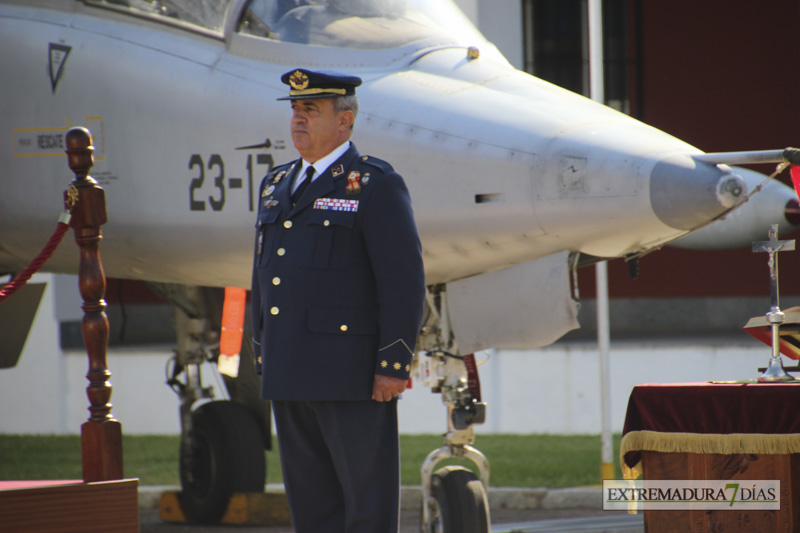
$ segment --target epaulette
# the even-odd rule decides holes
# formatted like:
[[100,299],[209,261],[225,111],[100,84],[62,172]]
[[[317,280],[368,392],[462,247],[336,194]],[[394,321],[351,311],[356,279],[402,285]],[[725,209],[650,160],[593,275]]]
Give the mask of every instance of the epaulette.
[[362,163],[376,167],[383,171],[385,173],[393,172],[394,170],[390,163],[375,157],[367,155],[363,155],[359,158]]

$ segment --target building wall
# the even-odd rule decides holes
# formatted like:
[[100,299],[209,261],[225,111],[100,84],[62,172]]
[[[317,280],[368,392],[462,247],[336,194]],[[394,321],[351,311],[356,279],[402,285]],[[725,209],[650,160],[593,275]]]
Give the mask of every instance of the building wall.
[[496,45],[514,67],[518,69],[523,69],[523,41],[522,34],[523,28],[521,0],[454,0],[457,5],[480,30],[488,40]]
[[776,148],[800,141],[800,99],[798,95],[800,75],[796,66],[800,44],[796,37],[796,27],[800,17],[800,3],[796,0],[776,0],[762,4],[739,0],[733,1],[714,0],[701,2],[689,0],[641,2],[641,119],[706,151],[728,151]]
[[[38,273],[30,282],[47,284],[18,366],[0,371],[0,433],[11,434],[75,434],[80,432],[80,425],[89,419],[87,388],[88,355],[84,349],[64,350],[60,348],[59,322],[56,318],[56,308],[73,308],[63,303],[57,305],[57,294],[62,291],[68,293],[77,277]],[[123,423],[123,432],[133,434],[179,434],[178,397],[165,384],[166,366],[171,353],[171,345],[110,349],[106,360],[112,375],[111,413]],[[204,372],[205,384],[213,387],[218,398],[223,398],[223,389],[214,377],[208,365]],[[56,279],[63,285],[58,291]],[[82,313],[79,301],[76,308]]]
[[[638,77],[632,81],[638,102],[630,107],[640,113],[639,119],[688,142],[707,152],[776,149],[800,144],[800,71],[796,68],[800,43],[796,37],[796,26],[800,18],[800,0],[775,0],[766,4],[743,1],[722,1],[663,0],[630,3],[640,10],[631,39],[640,38],[633,48],[638,50]],[[669,294],[673,296],[769,296],[765,253],[754,255],[748,248],[733,251],[704,251],[666,250],[643,259],[641,282],[629,282],[619,275],[611,279],[611,297],[634,296],[634,286],[639,297]],[[788,297],[800,294],[800,252],[780,253],[781,292]],[[767,174],[774,170],[774,164],[752,167]],[[795,231],[789,238],[797,238],[800,233]],[[788,171],[781,178],[788,183]]]
[[[539,350],[490,351],[477,354],[484,401],[488,403],[486,424],[476,427],[477,433],[509,433],[596,434],[601,431],[599,359],[594,342],[559,344]],[[86,392],[88,360],[85,350],[59,350],[57,321],[53,320],[55,305],[53,286],[49,284],[18,366],[0,373],[0,434],[77,434],[89,416]],[[740,342],[694,342],[688,341],[611,343],[611,389],[612,430],[622,431],[628,398],[633,387],[642,383],[741,379],[757,377],[756,367],[767,365],[769,349],[745,336]],[[109,349],[108,366],[112,374],[111,412],[122,424],[124,434],[179,434],[178,397],[165,385],[165,369],[171,353],[171,346],[140,347]],[[433,394],[429,388],[418,386],[405,393],[400,405],[400,428],[403,433],[444,433],[447,427],[445,410],[439,394]],[[213,388],[217,399],[225,398],[224,390],[210,365],[203,365],[203,383]],[[51,283],[53,274],[35,277],[34,282]]]

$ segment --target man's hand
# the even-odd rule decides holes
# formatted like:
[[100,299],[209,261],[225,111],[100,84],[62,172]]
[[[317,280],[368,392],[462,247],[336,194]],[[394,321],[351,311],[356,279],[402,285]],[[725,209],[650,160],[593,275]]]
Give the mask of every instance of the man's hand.
[[374,378],[372,400],[380,402],[390,401],[405,390],[407,386],[408,380],[406,379],[397,378],[376,374]]

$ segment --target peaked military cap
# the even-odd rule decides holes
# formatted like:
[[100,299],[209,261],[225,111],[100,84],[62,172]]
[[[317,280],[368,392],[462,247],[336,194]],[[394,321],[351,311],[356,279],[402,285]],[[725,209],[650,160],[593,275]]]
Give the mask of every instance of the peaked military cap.
[[276,99],[279,100],[293,100],[327,98],[354,95],[356,86],[361,85],[362,81],[359,77],[328,71],[312,71],[304,69],[296,69],[281,75],[281,81],[290,86],[289,96]]

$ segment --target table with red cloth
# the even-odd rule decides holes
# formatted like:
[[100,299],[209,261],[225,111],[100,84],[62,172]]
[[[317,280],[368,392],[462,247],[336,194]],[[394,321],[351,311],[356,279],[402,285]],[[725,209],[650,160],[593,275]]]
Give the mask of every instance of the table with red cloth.
[[723,383],[648,384],[635,387],[629,399],[620,452],[623,471],[627,479],[635,479],[640,473],[646,479],[735,479],[740,480],[763,479],[781,479],[781,511],[645,511],[646,531],[717,531],[773,531],[800,531],[800,473],[800,383]]

